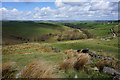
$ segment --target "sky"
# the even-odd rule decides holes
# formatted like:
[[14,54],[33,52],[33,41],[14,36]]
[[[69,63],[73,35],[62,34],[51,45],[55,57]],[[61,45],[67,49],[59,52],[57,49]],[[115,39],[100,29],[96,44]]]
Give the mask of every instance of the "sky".
[[2,1],[2,6],[0,6],[0,13],[2,13],[0,17],[1,17],[2,20],[118,20],[118,0],[114,1],[115,2],[108,0],[80,0],[74,0],[74,2],[69,0],[57,0],[49,1],[49,0],[45,2],[45,1],[25,0],[6,0]]

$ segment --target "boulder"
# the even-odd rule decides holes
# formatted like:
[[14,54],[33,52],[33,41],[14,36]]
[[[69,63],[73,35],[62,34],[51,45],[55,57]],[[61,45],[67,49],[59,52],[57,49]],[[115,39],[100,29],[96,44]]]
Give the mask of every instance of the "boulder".
[[104,67],[103,70],[103,72],[108,74],[115,75],[120,75],[120,72],[119,71],[109,67]]
[[81,49],[77,50],[78,53],[82,52],[81,51]]
[[83,48],[82,53],[88,53],[89,50],[88,49],[84,49]]
[[90,64],[93,63],[89,58],[86,64]]
[[114,77],[113,80],[120,80],[120,75],[118,75]]
[[92,68],[92,70],[96,71],[100,70],[96,67]]
[[96,57],[97,56],[96,53],[94,53],[90,51],[88,51],[88,54],[93,57],[93,56]]

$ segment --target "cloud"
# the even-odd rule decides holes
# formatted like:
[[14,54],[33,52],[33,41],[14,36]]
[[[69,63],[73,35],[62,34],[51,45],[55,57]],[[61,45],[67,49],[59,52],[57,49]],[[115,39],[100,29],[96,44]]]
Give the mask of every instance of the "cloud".
[[[3,3],[4,2],[53,2],[55,0],[2,0]],[[1,1],[1,0],[0,0],[0,1]]]
[[[2,2],[54,2],[56,0],[0,0]],[[98,2],[103,1],[103,0],[59,0],[61,1],[58,0],[58,2],[62,2],[60,1],[65,2],[92,2],[90,1],[94,2]],[[120,0],[104,0],[105,1],[115,2],[119,2]]]
[[25,14],[21,11],[19,11],[16,9],[15,8],[11,10],[7,10],[6,8],[0,8],[0,12],[2,12],[2,19],[9,19],[7,20],[12,19],[22,19],[24,17],[22,16],[21,15]]
[[[112,19],[118,19],[118,3],[116,2],[109,2],[106,0],[102,0],[99,2],[93,2],[97,0],[92,0],[92,2],[68,2],[64,0],[56,0],[55,3],[55,7],[58,9],[51,9],[50,5],[49,7],[38,8],[40,7],[33,8],[35,9],[33,11],[23,12],[25,11],[20,11],[14,8],[15,9],[9,10],[7,9],[3,7],[4,8],[0,8],[0,11],[2,11],[2,19],[21,19],[25,20],[24,19],[28,20],[32,19],[30,20],[95,20]],[[85,1],[87,0],[82,0]],[[76,1],[78,0],[74,0]]]
[[[77,17],[81,18],[79,17],[84,16],[84,19],[86,19],[90,17],[91,16],[93,17],[91,18],[92,20],[94,16],[94,18],[99,19],[103,19],[107,18],[107,20],[109,16],[109,19],[112,19],[113,16],[114,20],[116,18],[117,20],[117,15],[115,14],[118,14],[118,6],[117,4],[119,3],[115,2],[109,2],[106,0],[101,0],[98,2],[97,0],[93,0],[90,2],[64,2],[66,1],[60,2],[60,0],[56,0],[55,4],[57,5],[55,6],[61,9],[61,11],[65,11],[66,14],[67,12],[69,17],[69,15],[72,16],[69,14],[73,14],[74,16],[77,15]],[[101,18],[96,18],[99,17]],[[108,17],[105,17],[106,16]]]

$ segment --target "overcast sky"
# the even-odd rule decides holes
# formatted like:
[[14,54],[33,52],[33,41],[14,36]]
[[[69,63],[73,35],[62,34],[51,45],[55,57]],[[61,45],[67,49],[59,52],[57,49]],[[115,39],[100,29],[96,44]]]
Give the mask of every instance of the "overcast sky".
[[[84,0],[78,1],[80,0],[71,1],[71,2],[67,0],[54,0],[50,2],[45,2],[41,1],[41,2],[29,0],[29,2],[26,0],[21,0],[21,3],[20,0],[4,0],[4,2],[2,2],[2,6],[0,8],[0,12],[2,12],[2,19],[5,20],[118,20],[118,2],[113,2],[109,0],[99,0],[99,3],[98,0]],[[115,0],[117,1],[119,0]]]

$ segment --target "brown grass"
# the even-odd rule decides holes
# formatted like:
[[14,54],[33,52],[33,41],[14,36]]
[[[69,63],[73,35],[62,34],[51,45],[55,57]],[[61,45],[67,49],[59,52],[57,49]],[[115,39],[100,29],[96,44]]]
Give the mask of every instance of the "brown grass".
[[98,56],[109,57],[114,58],[116,57],[112,54],[109,54],[103,53]]
[[69,59],[65,61],[63,61],[60,65],[60,69],[62,69],[66,71],[68,71],[68,69],[73,69],[75,59],[74,61],[74,57],[73,59]]
[[119,65],[117,61],[111,60],[100,60],[96,65],[99,69],[101,72],[102,70],[105,66],[110,67],[114,67],[112,68],[118,69],[119,68],[118,65]]
[[48,53],[53,52],[50,48],[43,47],[40,49],[44,52],[50,52]]
[[69,50],[65,50],[63,53],[67,54],[70,53],[76,53],[76,50],[70,49]]
[[67,50],[63,52],[66,54],[66,58],[65,56],[66,59],[70,59],[74,57],[77,57],[78,56],[78,52],[77,54],[76,50],[75,50],[69,49],[71,50]]
[[89,58],[90,60],[90,56],[88,54],[78,53],[75,51],[71,49],[72,50],[68,50],[64,52],[66,55],[65,59],[60,65],[60,69],[64,69],[66,71],[69,69],[74,69],[78,71],[83,70],[84,67],[88,60]]
[[53,72],[51,67],[47,66],[43,61],[35,61],[31,63],[24,68],[22,73],[21,74],[21,78],[54,78],[59,77],[51,73]]
[[[6,62],[8,63],[4,63],[2,66],[2,78],[6,79],[7,78],[14,78],[15,76],[16,70],[17,72],[17,67],[15,62]],[[1,73],[0,72],[0,74],[1,74]]]
[[79,54],[77,60],[74,65],[75,70],[80,71],[81,70],[82,71],[83,70],[86,63],[87,63],[88,59],[90,59],[90,56],[87,54]]

